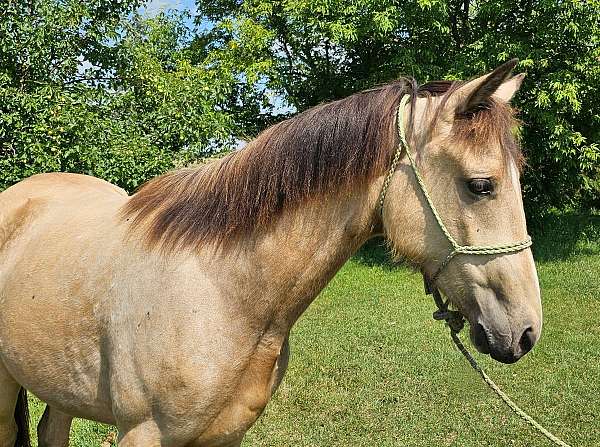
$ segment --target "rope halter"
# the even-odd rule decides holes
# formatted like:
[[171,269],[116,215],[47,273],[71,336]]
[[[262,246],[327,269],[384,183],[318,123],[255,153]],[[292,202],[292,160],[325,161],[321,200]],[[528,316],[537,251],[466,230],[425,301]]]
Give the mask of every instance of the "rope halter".
[[[399,143],[395,153],[389,170],[385,178],[379,200],[379,208],[382,215],[385,198],[393,175],[400,161],[403,148],[405,149],[407,157],[420,189],[439,227],[452,247],[449,253],[439,266],[434,274],[427,281],[433,286],[441,273],[454,257],[460,254],[483,255],[491,255],[516,252],[524,250],[532,245],[532,241],[530,235],[522,241],[495,245],[484,245],[480,246],[464,245],[460,245],[448,231],[434,205],[416,165],[406,140],[404,128],[404,110],[410,96],[404,94],[397,109],[397,120],[396,122],[399,140]],[[431,286],[427,289],[432,290]]]

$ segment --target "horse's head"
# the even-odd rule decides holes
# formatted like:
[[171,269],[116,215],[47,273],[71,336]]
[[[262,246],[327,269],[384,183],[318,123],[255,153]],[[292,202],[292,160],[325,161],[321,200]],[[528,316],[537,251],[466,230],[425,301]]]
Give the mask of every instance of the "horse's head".
[[[542,317],[539,285],[531,251],[527,246],[528,238],[519,180],[521,155],[514,137],[516,126],[508,103],[521,84],[522,75],[510,76],[515,63],[511,61],[484,76],[459,85],[455,85],[442,95],[436,95],[435,87],[425,88],[414,99],[401,106],[400,123],[407,132],[408,148],[415,160],[416,171],[411,168],[409,158],[403,157],[396,174],[392,177],[383,206],[383,222],[388,236],[399,255],[413,259],[470,322],[472,341],[481,352],[490,354],[494,359],[508,363],[516,361],[531,349],[541,335]],[[480,254],[460,253],[448,258],[457,245],[477,248],[492,247]],[[430,205],[418,184],[416,174],[420,172],[424,187],[431,199]],[[439,223],[435,216],[433,208],[439,213]]]

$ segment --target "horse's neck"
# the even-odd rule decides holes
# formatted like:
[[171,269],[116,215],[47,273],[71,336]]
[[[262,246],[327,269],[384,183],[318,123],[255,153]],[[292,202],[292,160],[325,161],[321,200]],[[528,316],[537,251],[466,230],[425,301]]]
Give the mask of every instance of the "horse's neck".
[[229,263],[230,271],[229,283],[230,291],[242,304],[246,312],[258,320],[264,319],[281,331],[286,332],[346,261],[373,233],[377,220],[374,216],[376,196],[370,189],[362,191],[322,197],[286,213],[264,234],[257,237],[251,247],[233,258]]

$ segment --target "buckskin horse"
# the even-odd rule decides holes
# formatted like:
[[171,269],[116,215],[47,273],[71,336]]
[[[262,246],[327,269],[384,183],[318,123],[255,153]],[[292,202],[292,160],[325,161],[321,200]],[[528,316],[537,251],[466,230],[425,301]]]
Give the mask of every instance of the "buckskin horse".
[[[25,415],[27,389],[48,404],[38,429],[39,446],[66,446],[73,416],[117,425],[120,446],[239,446],[246,431],[258,418],[283,377],[288,361],[288,335],[293,324],[348,258],[369,238],[384,234],[396,254],[424,272],[470,323],[471,339],[479,350],[502,362],[514,362],[530,350],[540,336],[542,322],[539,285],[530,248],[525,247],[501,253],[480,255],[463,253],[449,260],[450,242],[435,220],[434,208],[451,236],[461,244],[482,245],[528,240],[519,182],[522,156],[513,132],[517,124],[509,102],[522,83],[522,75],[511,76],[515,59],[484,76],[465,82],[433,82],[419,87],[411,80],[403,79],[315,107],[267,129],[243,149],[204,165],[176,170],[150,181],[131,197],[119,188],[94,177],[63,173],[37,174],[0,193],[0,447],[28,444]],[[412,154],[433,207],[429,206],[406,153]],[[398,129],[406,133],[406,148],[401,145]]]

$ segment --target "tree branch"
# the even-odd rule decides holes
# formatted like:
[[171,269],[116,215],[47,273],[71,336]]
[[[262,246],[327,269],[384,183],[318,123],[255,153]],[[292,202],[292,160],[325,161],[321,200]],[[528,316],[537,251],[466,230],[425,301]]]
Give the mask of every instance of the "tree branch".
[[460,3],[464,0],[452,0],[450,3],[450,17],[451,33],[456,45],[460,48],[461,46],[461,41],[458,29],[458,17],[460,9]]

